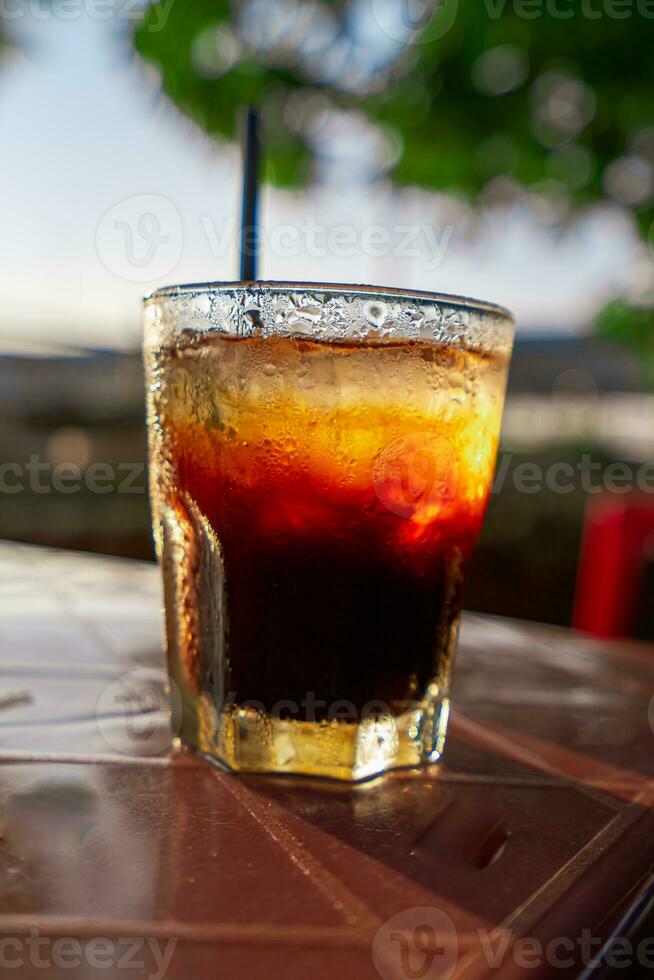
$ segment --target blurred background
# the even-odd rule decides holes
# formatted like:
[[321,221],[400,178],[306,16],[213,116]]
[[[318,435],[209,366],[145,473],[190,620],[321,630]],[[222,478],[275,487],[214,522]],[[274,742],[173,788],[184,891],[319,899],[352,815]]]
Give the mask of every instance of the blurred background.
[[650,92],[654,3],[643,0],[171,0],[153,5],[133,0],[3,0],[0,4],[0,198],[0,538],[151,559],[139,329],[142,294],[164,283],[237,279],[240,161],[237,142],[240,113],[249,104],[261,108],[266,184],[262,209],[261,278],[370,283],[467,294],[498,302],[515,310],[519,326],[509,386],[497,480],[467,588],[467,608],[575,626],[595,633],[654,638],[654,181],[654,117]]

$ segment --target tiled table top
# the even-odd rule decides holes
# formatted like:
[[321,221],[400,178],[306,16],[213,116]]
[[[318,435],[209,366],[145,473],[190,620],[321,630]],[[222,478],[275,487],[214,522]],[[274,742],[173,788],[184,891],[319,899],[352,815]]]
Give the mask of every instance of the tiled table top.
[[158,571],[151,565],[0,544],[0,964],[22,978],[153,977],[192,980],[214,977],[329,978],[541,977],[577,975],[647,886],[654,855],[653,649],[635,644],[601,644],[558,629],[470,615],[465,618],[458,657],[453,716],[444,764],[429,771],[401,773],[353,787],[315,781],[228,776],[185,752],[173,752],[165,697]]

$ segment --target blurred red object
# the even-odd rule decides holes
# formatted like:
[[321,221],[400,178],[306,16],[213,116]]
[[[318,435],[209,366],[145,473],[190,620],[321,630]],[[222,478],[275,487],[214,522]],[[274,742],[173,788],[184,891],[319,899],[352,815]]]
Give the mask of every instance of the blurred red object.
[[613,638],[634,636],[647,568],[654,552],[654,502],[639,494],[621,496],[604,494],[592,499],[587,503],[578,569],[573,616],[573,627],[599,637]]

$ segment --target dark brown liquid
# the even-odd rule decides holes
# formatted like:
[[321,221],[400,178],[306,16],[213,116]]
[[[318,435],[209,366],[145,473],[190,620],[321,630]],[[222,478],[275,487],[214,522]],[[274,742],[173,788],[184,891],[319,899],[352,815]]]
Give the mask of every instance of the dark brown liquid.
[[[428,345],[358,348],[289,340],[236,340],[224,338],[202,348],[169,352],[163,366],[158,408],[162,429],[156,493],[159,512],[183,523],[194,544],[187,562],[188,598],[180,598],[180,618],[187,626],[176,653],[199,688],[209,690],[216,701],[252,702],[275,716],[318,720],[340,716],[358,718],[376,706],[397,715],[421,698],[431,683],[447,682],[452,633],[460,608],[464,569],[478,532],[486,501],[499,424],[503,366],[469,353]],[[212,629],[196,625],[219,590],[222,660],[205,638]]]

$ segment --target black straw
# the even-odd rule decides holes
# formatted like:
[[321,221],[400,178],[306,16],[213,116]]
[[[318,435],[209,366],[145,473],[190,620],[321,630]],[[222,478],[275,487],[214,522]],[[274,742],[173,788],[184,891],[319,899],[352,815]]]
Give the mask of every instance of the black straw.
[[250,281],[257,279],[257,265],[259,246],[258,209],[260,152],[260,119],[257,111],[251,108],[246,111],[243,130],[243,179],[240,254],[240,281]]

